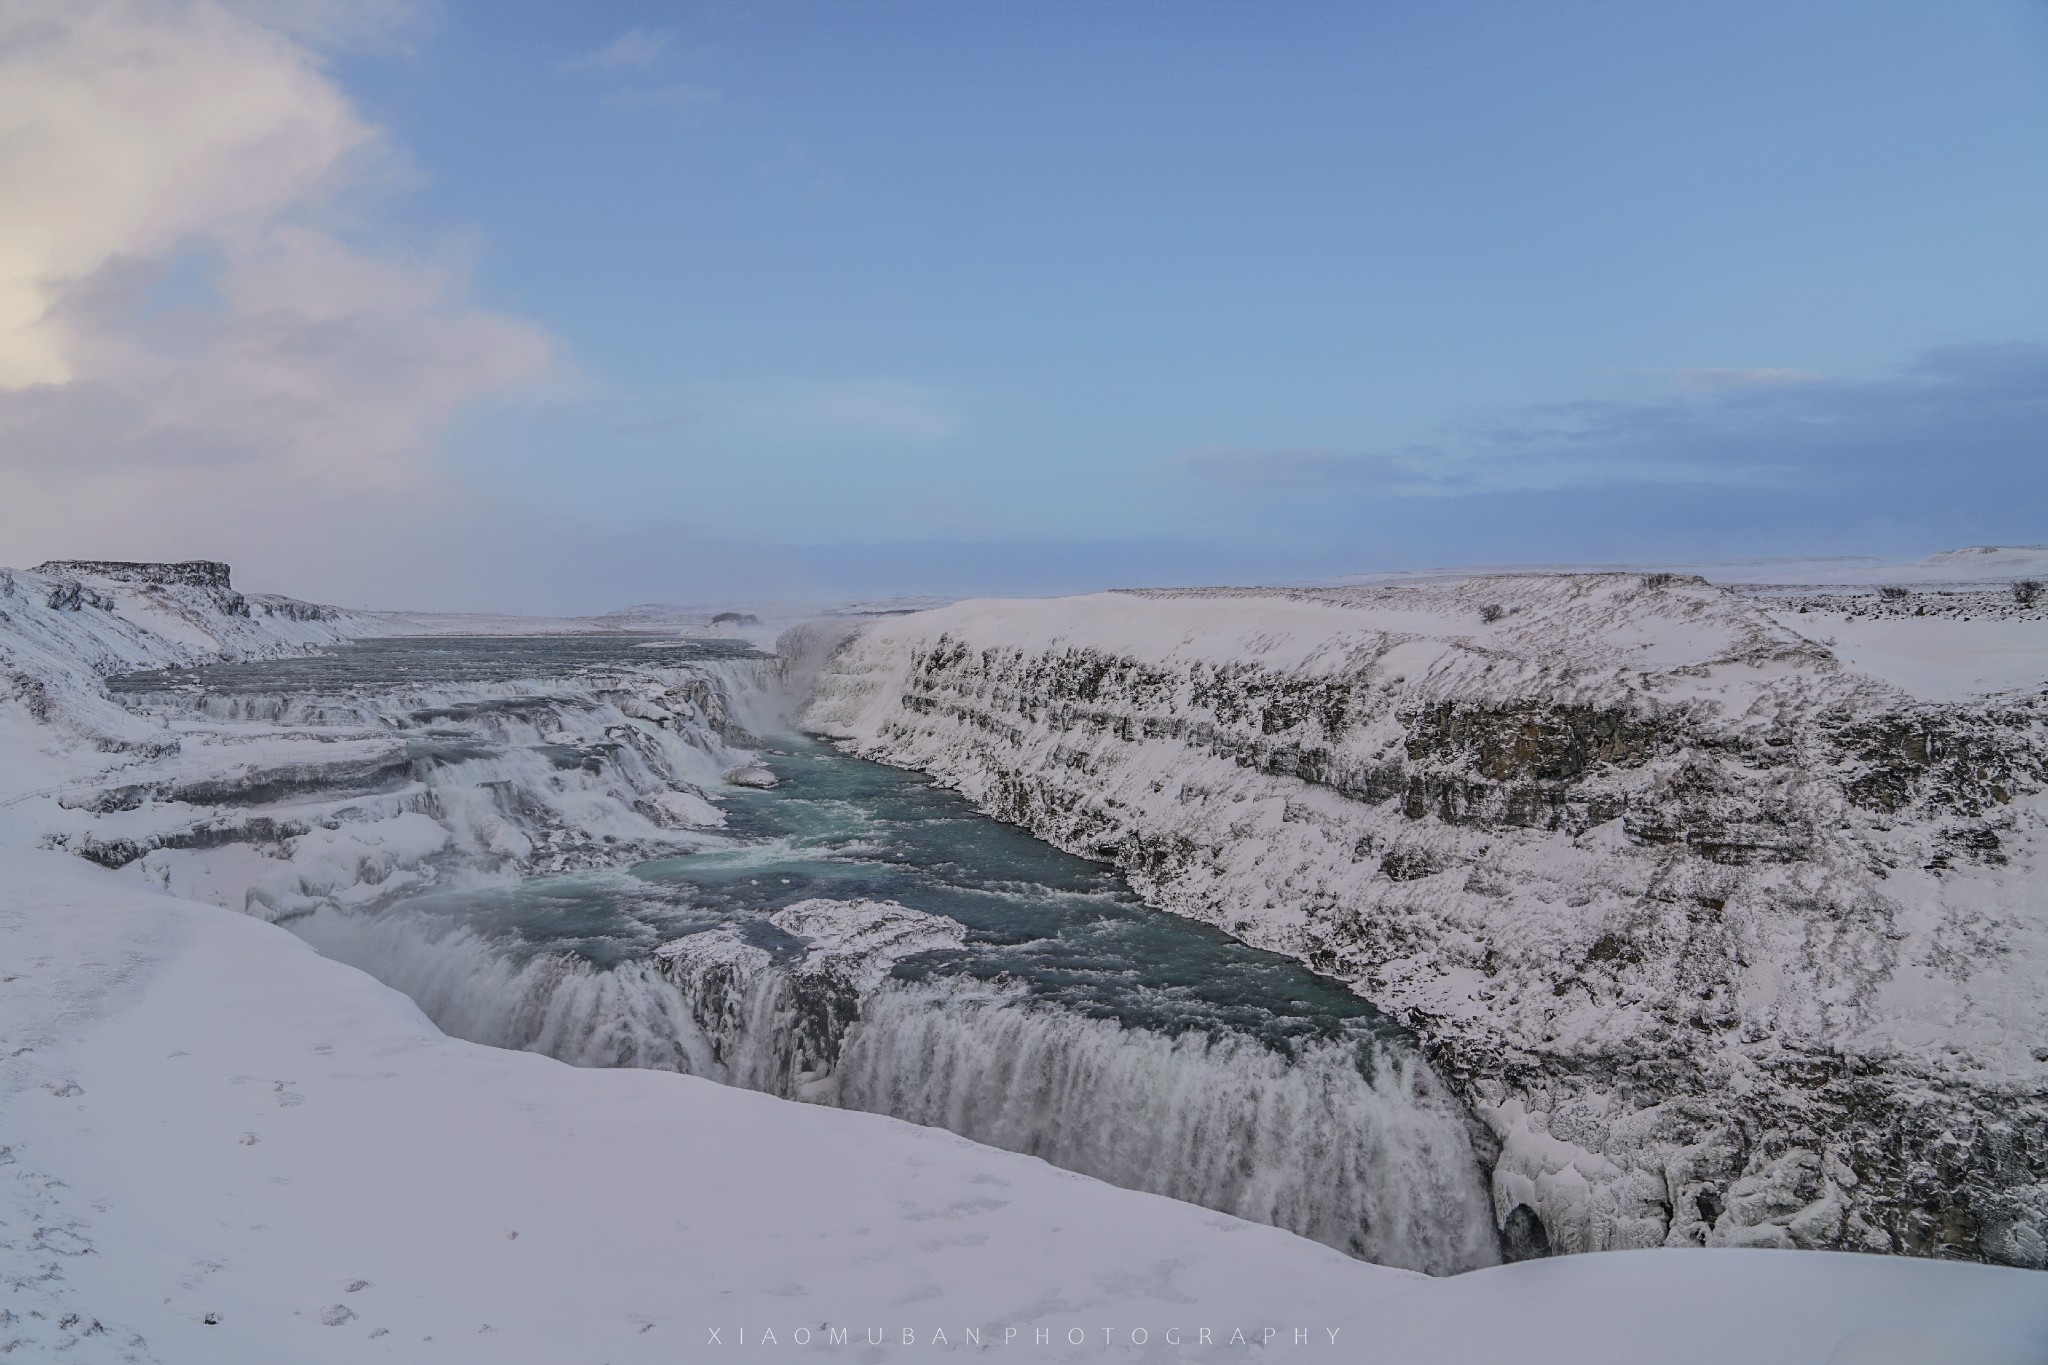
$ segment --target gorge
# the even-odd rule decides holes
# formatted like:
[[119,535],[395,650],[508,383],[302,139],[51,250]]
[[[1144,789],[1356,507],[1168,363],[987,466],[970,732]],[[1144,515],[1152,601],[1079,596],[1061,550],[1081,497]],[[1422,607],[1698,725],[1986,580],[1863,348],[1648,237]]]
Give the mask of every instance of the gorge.
[[1403,1032],[1333,982],[1186,919],[1143,907],[1113,875],[978,814],[956,796],[777,729],[782,665],[719,642],[596,638],[377,640],[333,646],[320,655],[113,676],[109,689],[135,713],[175,729],[185,765],[212,747],[245,760],[230,772],[126,781],[71,803],[91,817],[51,843],[178,893],[225,903],[282,924],[324,952],[403,990],[451,1035],[588,1065],[654,1067],[937,1126],[1096,1177],[1283,1227],[1376,1262],[1446,1274],[1499,1259],[1471,1123]]
[[2040,993],[2048,926],[2037,890],[2045,773],[2042,608],[1988,588],[1873,594],[1737,591],[1670,574],[1522,575],[1381,587],[1120,593],[824,619],[687,635],[391,636],[392,621],[234,591],[225,567],[86,563],[8,574],[0,586],[9,773],[0,836],[94,863],[129,883],[265,919],[405,993],[448,1035],[592,1067],[672,1070],[811,1104],[884,1114],[1295,1233],[1366,1261],[1441,1275],[1558,1252],[1699,1247],[1878,1251],[2039,1267],[2048,1264],[2048,1053]]

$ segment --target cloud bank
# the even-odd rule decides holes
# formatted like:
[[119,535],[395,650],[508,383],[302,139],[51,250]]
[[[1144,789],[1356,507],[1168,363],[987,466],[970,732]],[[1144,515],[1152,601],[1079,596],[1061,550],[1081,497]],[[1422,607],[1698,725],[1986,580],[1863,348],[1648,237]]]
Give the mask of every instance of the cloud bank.
[[358,244],[354,205],[390,173],[389,151],[325,71],[318,42],[365,40],[367,15],[388,26],[406,17],[393,6],[167,0],[13,0],[0,18],[0,252],[0,532],[16,561],[52,554],[218,554],[269,561],[363,547],[362,522],[392,513],[395,498],[424,509],[456,499],[435,457],[445,423],[477,399],[534,382],[550,370],[553,344],[537,326],[469,304],[460,265]]
[[1685,370],[1673,375],[1681,392],[1664,400],[1638,403],[1582,402],[1520,409],[1460,427],[1440,442],[1375,453],[1211,447],[1182,457],[1185,471],[1233,490],[1291,495],[1309,490],[1356,499],[1459,497],[1638,485],[1761,490],[1838,489],[1874,479],[2036,485],[2048,450],[2048,347],[2017,343],[1932,350],[1895,373],[1872,379],[1835,378],[1798,370]]

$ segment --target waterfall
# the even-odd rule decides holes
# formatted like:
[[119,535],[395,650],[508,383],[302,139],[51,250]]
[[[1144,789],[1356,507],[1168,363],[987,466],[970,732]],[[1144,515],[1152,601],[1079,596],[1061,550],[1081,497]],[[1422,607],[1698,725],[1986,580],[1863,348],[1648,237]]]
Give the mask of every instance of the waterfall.
[[673,1069],[794,1099],[889,1115],[1039,1158],[1066,1169],[1284,1228],[1366,1260],[1441,1274],[1494,1263],[1498,1247],[1485,1188],[1459,1108],[1410,1047],[1364,1033],[1303,1045],[1289,1056],[1247,1036],[1191,1030],[1172,1036],[1049,1005],[1018,985],[951,976],[890,977],[859,953],[777,952],[750,944],[730,929],[713,929],[604,969],[563,952],[540,952],[398,910],[372,915],[325,910],[292,926],[326,955],[355,964],[411,996],[445,1032],[474,1041],[544,1053],[577,1065]]
[[1032,1004],[1016,994],[954,982],[880,991],[871,1000],[835,1071],[838,1104],[936,1126],[1122,1186],[1169,1196],[1288,1230],[1373,1262],[1444,1274],[1492,1262],[1496,1241],[1487,1200],[1458,1108],[1412,1052],[1373,1039],[1310,1045],[1291,1059],[1245,1036],[1191,1030],[1174,1037]]
[[[159,878],[262,908],[320,950],[405,992],[449,1035],[587,1066],[670,1069],[791,1099],[888,1115],[1043,1159],[1062,1168],[1277,1226],[1371,1261],[1443,1274],[1495,1262],[1498,1242],[1464,1114],[1410,1044],[1345,1011],[1272,987],[1274,1007],[1315,1035],[1253,1036],[1177,1000],[1212,965],[1243,985],[1190,927],[1161,941],[1133,936],[1115,897],[1072,868],[1038,866],[1044,846],[1014,847],[980,817],[819,764],[793,736],[774,815],[725,789],[719,775],[785,722],[785,661],[707,658],[668,668],[605,657],[548,675],[467,676],[440,651],[415,669],[400,649],[245,667],[232,689],[132,679],[129,703],[225,727],[312,726],[359,745],[377,761],[375,790],[361,780],[294,811],[302,831],[279,835],[259,884],[238,885],[252,863],[195,847],[153,853]],[[1073,930],[1084,953],[1123,963],[1098,996],[1053,998],[1018,946]],[[908,876],[960,920],[883,900],[820,899],[818,888]],[[302,763],[237,775],[244,799],[348,776]],[[661,802],[678,793],[728,800],[745,834],[710,833]],[[615,870],[687,852],[693,892]],[[1047,887],[1104,907],[1106,919],[1048,917]],[[497,889],[418,896],[421,886],[478,884]],[[614,868],[530,883],[518,873]],[[1010,907],[971,932],[993,896]]]

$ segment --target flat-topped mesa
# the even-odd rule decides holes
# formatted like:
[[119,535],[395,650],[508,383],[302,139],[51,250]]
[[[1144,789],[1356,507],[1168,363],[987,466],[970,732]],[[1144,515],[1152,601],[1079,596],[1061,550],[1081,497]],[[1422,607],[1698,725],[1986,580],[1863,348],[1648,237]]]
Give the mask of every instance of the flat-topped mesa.
[[37,565],[32,571],[37,573],[93,576],[133,583],[190,586],[226,591],[231,590],[229,565],[221,561],[197,560],[173,562],[100,561],[95,560],[51,560]]

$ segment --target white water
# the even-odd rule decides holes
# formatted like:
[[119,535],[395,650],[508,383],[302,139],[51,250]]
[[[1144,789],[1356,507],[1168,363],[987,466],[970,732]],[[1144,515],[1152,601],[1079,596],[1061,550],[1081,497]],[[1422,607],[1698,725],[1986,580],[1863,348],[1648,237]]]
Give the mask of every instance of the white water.
[[1458,1113],[1417,1061],[1372,1042],[1371,1079],[1361,1075],[1352,1044],[1314,1044],[1290,1060],[1247,1038],[1190,1031],[1174,1037],[1024,1003],[1015,995],[936,981],[920,988],[882,990],[869,1004],[837,1067],[838,1103],[943,1128],[1129,1188],[1148,1190],[1288,1229],[1371,1261],[1442,1273],[1492,1263],[1496,1253],[1494,1229]]
[[412,998],[445,1034],[475,1042],[541,1053],[578,1066],[668,1069],[726,1081],[682,994],[645,960],[602,971],[563,953],[539,953],[520,963],[467,928],[446,928],[441,933],[399,915],[323,910],[288,924],[291,930],[326,956],[357,967]]
[[[1370,1261],[1443,1274],[1495,1262],[1498,1249],[1488,1201],[1459,1111],[1415,1056],[1374,1040],[1311,1044],[1290,1059],[1251,1039],[1192,1030],[1175,1037],[1032,1002],[1025,992],[954,977],[888,982],[856,1002],[812,986],[759,951],[711,933],[678,970],[635,959],[604,970],[560,953],[540,953],[521,961],[465,928],[426,926],[413,917],[324,911],[292,926],[325,954],[360,967],[411,996],[445,1032],[475,1041],[539,1052],[579,1065],[653,1067],[688,1072],[790,1098],[882,1113],[1036,1156],[1067,1169],[1289,1229]],[[844,1028],[818,1022],[835,1003],[857,1007],[857,1021]],[[1367,1076],[1355,1061],[1359,1045],[1371,1049]]]

